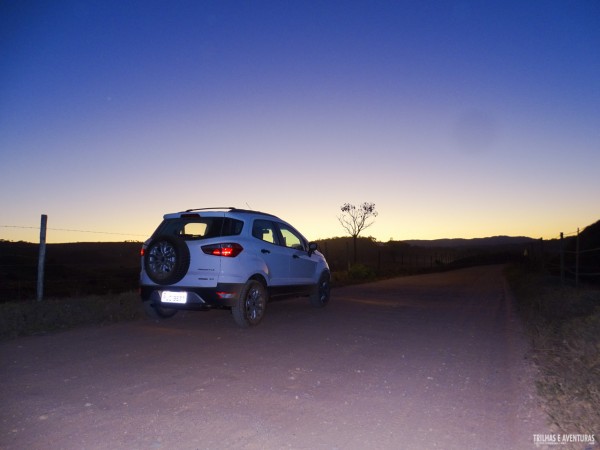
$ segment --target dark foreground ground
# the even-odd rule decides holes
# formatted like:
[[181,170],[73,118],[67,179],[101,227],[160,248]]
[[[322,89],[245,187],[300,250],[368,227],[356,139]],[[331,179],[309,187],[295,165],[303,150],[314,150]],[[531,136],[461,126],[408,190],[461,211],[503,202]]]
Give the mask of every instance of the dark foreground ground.
[[160,323],[147,320],[101,327],[89,327],[45,336],[27,337],[0,343],[0,449],[222,449],[398,449],[438,448],[443,449],[535,449],[533,434],[550,433],[534,393],[533,368],[526,357],[528,349],[498,265],[437,274],[408,277],[334,290],[331,305],[324,310],[313,310],[305,299],[270,304],[265,321],[256,329],[242,330],[235,326],[228,312],[189,312]]

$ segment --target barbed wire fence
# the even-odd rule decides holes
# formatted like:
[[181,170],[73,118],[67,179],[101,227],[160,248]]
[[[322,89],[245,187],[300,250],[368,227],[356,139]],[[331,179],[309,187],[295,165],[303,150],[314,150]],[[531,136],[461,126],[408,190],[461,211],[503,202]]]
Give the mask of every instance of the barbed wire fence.
[[[47,230],[52,231],[57,231],[77,233],[97,234],[110,235],[120,236],[141,237],[147,237],[146,235],[136,234],[131,233],[113,232],[93,230],[66,229],[62,228],[57,228],[47,227]],[[40,231],[40,227],[30,226],[4,225],[0,225],[0,228],[28,229]]]
[[574,276],[575,280],[575,285],[578,286],[581,277],[600,277],[600,267],[588,263],[586,256],[591,255],[597,252],[600,252],[600,248],[581,248],[580,231],[578,228],[575,238],[575,250],[566,250],[564,243],[564,236],[561,232],[562,250],[561,278],[564,283],[564,279],[567,274]]
[[585,243],[582,243],[580,228],[575,231],[567,233],[562,232],[555,238],[551,241],[540,241],[539,253],[543,265],[551,273],[559,275],[563,285],[571,281],[577,288],[583,279],[588,280],[594,280],[600,277],[600,264],[598,264],[600,251],[600,247],[585,247]]
[[[37,270],[37,275],[34,281],[37,301],[42,301],[44,296],[44,285],[46,261],[46,243],[47,231],[56,231],[74,233],[82,233],[98,235],[107,235],[137,238],[137,239],[126,240],[126,242],[140,242],[140,238],[148,236],[132,233],[114,232],[106,231],[77,229],[55,228],[47,226],[47,215],[43,214],[39,226],[8,225],[4,224],[0,224],[0,229],[11,229],[36,230],[39,234],[39,244],[35,242],[17,241],[26,244],[38,245]],[[3,266],[16,267],[24,264],[9,264],[4,261]],[[29,255],[22,255],[21,259],[34,259]],[[4,239],[0,236],[0,242],[11,242]],[[25,264],[29,267],[34,263],[32,262]],[[20,288],[20,280],[18,283]]]

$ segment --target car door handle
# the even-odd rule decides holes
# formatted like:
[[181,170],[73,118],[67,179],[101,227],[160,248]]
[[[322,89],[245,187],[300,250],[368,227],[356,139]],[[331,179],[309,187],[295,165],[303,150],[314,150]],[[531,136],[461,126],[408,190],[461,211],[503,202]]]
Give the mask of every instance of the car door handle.
[[269,254],[270,252],[270,251],[266,249],[262,249],[261,252],[261,253],[265,254]]
[[301,257],[299,255],[295,254],[293,256],[294,259],[298,259]]

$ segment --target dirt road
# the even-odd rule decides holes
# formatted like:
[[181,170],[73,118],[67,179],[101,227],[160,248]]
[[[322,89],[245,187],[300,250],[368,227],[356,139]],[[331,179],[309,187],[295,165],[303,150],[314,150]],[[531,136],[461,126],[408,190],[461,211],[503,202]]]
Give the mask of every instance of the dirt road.
[[24,338],[0,343],[1,372],[0,449],[284,449],[534,449],[533,434],[548,433],[545,420],[535,402],[531,368],[525,357],[527,349],[498,265],[430,275],[403,278],[334,290],[332,302],[326,310],[312,310],[306,298],[270,304],[263,324],[252,330],[237,329],[228,312],[187,312],[159,324],[150,320],[100,327],[85,328],[46,336]]

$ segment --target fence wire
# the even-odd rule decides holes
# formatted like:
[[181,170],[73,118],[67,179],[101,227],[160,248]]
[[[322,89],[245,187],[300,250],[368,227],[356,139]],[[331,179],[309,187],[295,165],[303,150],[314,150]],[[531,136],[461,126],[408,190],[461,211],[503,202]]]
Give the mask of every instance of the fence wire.
[[593,255],[600,252],[600,248],[596,247],[590,248],[581,247],[586,244],[582,237],[579,229],[574,233],[561,233],[559,239],[560,244],[559,251],[559,261],[557,262],[555,256],[550,255],[546,260],[549,268],[560,271],[561,280],[564,282],[568,275],[572,278],[577,286],[581,278],[588,280],[594,279],[594,277],[600,277],[600,257]]

